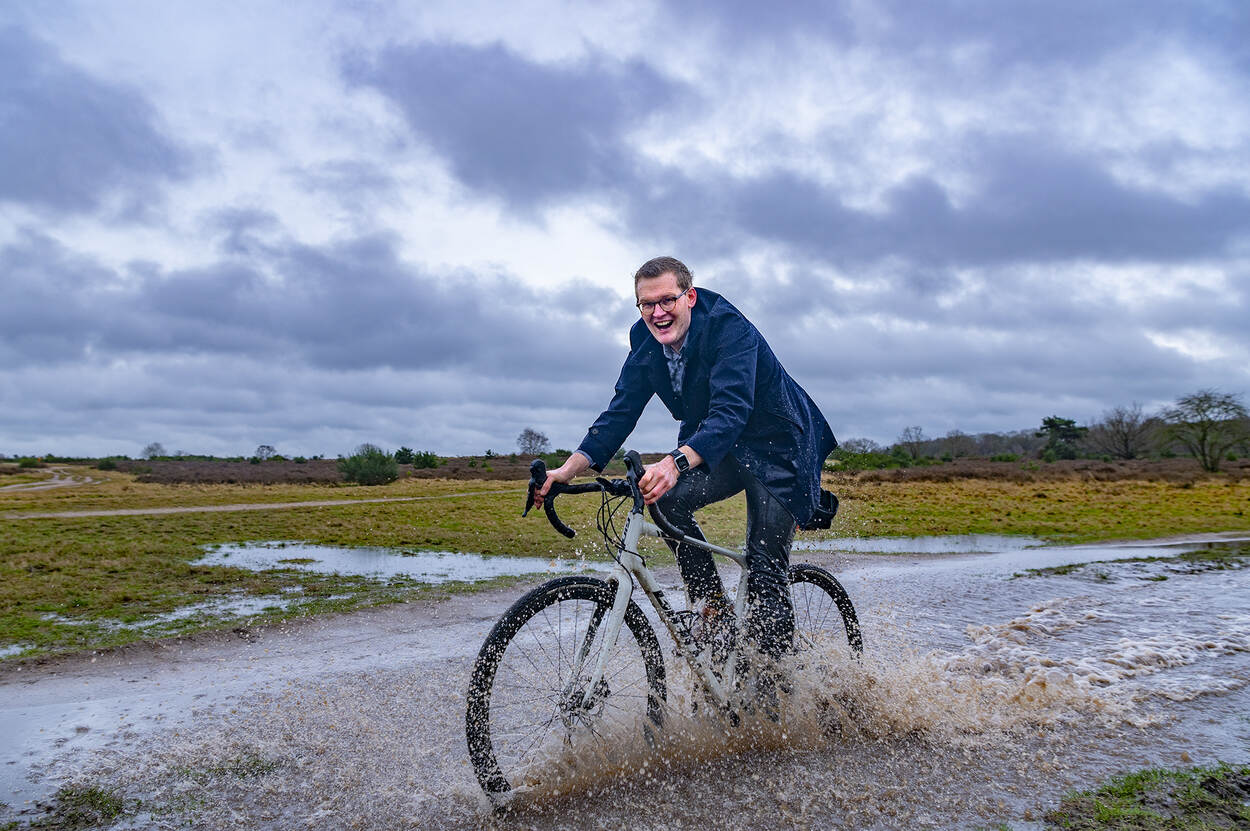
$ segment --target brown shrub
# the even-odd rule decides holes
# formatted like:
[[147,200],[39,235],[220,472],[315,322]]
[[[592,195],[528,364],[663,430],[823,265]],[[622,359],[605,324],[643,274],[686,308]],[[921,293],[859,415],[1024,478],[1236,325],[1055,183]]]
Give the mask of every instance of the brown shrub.
[[[1017,462],[994,462],[984,459],[960,459],[937,465],[843,473],[838,475],[852,481],[871,482],[948,482],[960,479],[980,479],[1019,482],[1062,481],[1076,479],[1090,481],[1123,481],[1128,480],[1161,481],[1179,484],[1196,482],[1211,475],[1204,472],[1196,460],[1187,458],[1158,460],[1116,460],[1108,462],[1087,459],[1067,460],[1045,463],[1032,460]],[[1235,480],[1250,478],[1250,459],[1226,463],[1222,475]]]

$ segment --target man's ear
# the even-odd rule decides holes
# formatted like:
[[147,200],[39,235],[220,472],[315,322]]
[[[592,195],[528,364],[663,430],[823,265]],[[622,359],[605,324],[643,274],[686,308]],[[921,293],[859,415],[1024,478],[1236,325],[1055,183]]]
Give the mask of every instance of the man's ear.
[[689,297],[691,306],[693,306],[697,300],[697,290],[693,286],[688,290],[687,294]]

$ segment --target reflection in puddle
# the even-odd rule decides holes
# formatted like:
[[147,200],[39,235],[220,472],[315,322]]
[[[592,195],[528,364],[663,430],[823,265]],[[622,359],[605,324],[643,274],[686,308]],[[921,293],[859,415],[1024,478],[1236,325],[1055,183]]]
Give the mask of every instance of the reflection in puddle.
[[[238,618],[255,616],[264,612],[285,610],[302,597],[302,587],[286,587],[280,595],[249,595],[243,592],[233,592],[230,596],[178,608],[167,613],[145,616],[137,620],[126,621],[107,618],[72,618],[54,613],[46,613],[40,616],[44,620],[65,625],[83,626],[88,625],[110,631],[127,630],[158,630],[171,624],[198,617]],[[331,596],[325,599],[338,599],[344,596]],[[160,634],[155,631],[148,634]]]
[[983,534],[910,537],[835,538],[807,541],[796,541],[792,547],[796,550],[839,551],[863,553],[919,554],[976,553],[994,553],[1020,550],[1045,545],[1042,540],[1030,537]]
[[579,559],[491,556],[466,553],[409,550],[383,547],[338,547],[296,542],[255,542],[239,544],[208,546],[208,553],[195,564],[225,566],[255,570],[292,569],[327,574],[353,575],[382,578],[403,577],[426,583],[471,582],[499,577],[532,574],[580,572],[590,567]]

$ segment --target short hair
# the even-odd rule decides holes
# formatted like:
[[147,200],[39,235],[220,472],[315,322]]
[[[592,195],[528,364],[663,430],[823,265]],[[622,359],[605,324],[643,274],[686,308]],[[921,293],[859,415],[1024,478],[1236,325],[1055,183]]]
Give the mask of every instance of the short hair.
[[663,256],[650,259],[638,269],[634,276],[635,288],[640,280],[657,278],[666,273],[673,273],[676,278],[678,289],[684,292],[689,290],[694,282],[692,274],[685,264],[675,258],[668,256]]

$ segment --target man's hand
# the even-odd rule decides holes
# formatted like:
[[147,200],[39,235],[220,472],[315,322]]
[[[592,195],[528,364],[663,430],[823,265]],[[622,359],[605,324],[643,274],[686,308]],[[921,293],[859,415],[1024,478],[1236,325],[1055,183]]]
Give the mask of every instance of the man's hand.
[[549,471],[546,479],[541,488],[535,492],[534,499],[536,507],[542,507],[544,499],[555,481],[566,485],[574,478],[582,473],[592,465],[590,461],[582,452],[574,452],[565,462],[562,466],[554,470]]
[[[646,471],[639,481],[639,486],[646,504],[650,505],[656,502],[677,483],[680,473],[672,456],[666,454],[660,461],[646,467]],[[686,456],[692,468],[702,463],[702,458],[698,453],[688,446],[683,445],[680,449]]]

